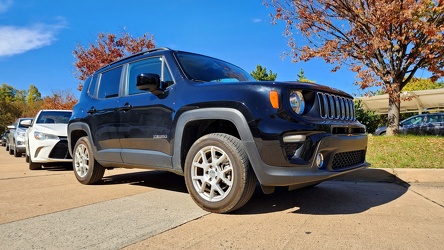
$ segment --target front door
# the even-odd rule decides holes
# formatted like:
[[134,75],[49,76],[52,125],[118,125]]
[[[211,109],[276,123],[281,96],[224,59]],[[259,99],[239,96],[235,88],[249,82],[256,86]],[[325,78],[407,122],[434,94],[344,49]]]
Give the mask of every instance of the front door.
[[[174,110],[169,107],[174,103],[175,93],[173,83],[171,75],[163,57],[154,57],[135,62],[129,64],[127,71],[125,95],[120,101],[120,142],[122,149],[122,158],[124,163],[163,168],[167,166],[171,168],[172,142],[172,122]],[[150,92],[136,89],[136,82],[138,74],[156,74],[160,76],[162,83],[169,86],[164,93],[158,96]]]

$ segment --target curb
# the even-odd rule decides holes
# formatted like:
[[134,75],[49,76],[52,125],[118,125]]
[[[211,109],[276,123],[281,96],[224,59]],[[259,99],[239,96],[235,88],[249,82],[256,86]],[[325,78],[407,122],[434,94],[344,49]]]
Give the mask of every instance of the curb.
[[359,170],[346,174],[334,179],[334,180],[339,181],[345,181],[368,182],[374,182],[411,183],[444,183],[444,169],[422,169],[384,168],[369,168]]

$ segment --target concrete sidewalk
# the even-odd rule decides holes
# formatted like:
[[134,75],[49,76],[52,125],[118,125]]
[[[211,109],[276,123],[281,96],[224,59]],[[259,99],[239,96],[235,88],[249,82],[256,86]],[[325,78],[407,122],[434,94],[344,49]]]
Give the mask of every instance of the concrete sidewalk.
[[444,183],[444,169],[409,169],[397,168],[393,169],[389,168],[369,168],[367,169],[359,170],[339,177],[334,180],[343,181],[358,181],[373,182],[406,183]]

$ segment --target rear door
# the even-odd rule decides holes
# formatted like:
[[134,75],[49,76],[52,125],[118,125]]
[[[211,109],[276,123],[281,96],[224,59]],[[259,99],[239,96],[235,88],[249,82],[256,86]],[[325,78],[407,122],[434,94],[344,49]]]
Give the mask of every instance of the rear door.
[[96,80],[96,86],[97,90],[93,91],[94,99],[89,105],[91,106],[85,111],[89,113],[88,120],[90,124],[91,133],[97,152],[96,156],[99,161],[114,162],[121,163],[119,133],[119,115],[118,111],[120,94],[120,86],[122,75],[122,65],[102,73],[92,80]]
[[421,134],[433,135],[437,135],[442,134],[443,126],[442,115],[438,114],[428,114],[425,122],[422,124],[421,129]]

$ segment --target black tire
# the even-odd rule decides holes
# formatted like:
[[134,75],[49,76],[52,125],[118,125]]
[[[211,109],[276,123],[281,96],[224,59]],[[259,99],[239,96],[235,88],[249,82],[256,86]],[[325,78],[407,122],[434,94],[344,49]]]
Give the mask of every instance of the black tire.
[[18,152],[16,147],[14,147],[14,152],[13,150],[14,157],[21,157],[22,155],[22,153]]
[[73,152],[73,165],[74,173],[77,179],[80,183],[88,185],[96,183],[102,180],[103,176],[104,176],[105,168],[96,161],[94,157],[92,148],[90,143],[87,137],[81,137],[76,143]]
[[[247,203],[253,194],[256,186],[256,178],[250,164],[247,154],[241,141],[237,138],[226,134],[217,133],[203,136],[194,143],[187,154],[184,169],[185,182],[189,193],[195,202],[203,209],[210,212],[219,213],[227,213],[238,209]],[[212,164],[212,159],[221,160],[218,164]],[[207,169],[202,168],[202,164],[207,164]]]
[[9,151],[9,144],[6,144],[6,146],[5,150],[8,151]]
[[25,158],[25,162],[28,163],[29,163],[30,158],[26,153]]
[[9,155],[13,155],[14,153],[14,149],[11,148],[11,146],[9,146]]
[[30,157],[29,156],[29,160],[28,162],[30,171],[31,170],[41,170],[42,168],[42,164],[38,163],[34,163]]

